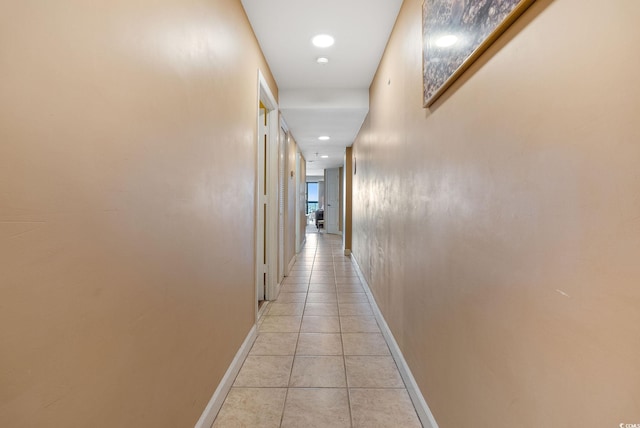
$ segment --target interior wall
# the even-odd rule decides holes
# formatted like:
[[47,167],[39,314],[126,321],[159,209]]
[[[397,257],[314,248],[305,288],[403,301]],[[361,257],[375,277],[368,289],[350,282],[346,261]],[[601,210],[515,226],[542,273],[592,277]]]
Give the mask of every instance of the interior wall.
[[637,117],[640,107],[640,86],[637,82],[640,58],[637,54],[639,1],[539,0],[429,109],[422,108],[421,25],[421,0],[406,0],[370,90],[371,110],[353,148],[358,170],[354,178],[353,251],[427,401],[441,427],[603,427],[640,422],[640,310],[640,220],[640,127]]
[[288,265],[295,257],[296,221],[296,154],[298,150],[297,144],[289,131],[286,136],[286,151],[285,174],[285,193],[286,197],[285,204],[285,271]]
[[0,12],[0,292],[0,427],[193,427],[255,321],[254,248],[257,80],[260,67],[275,94],[277,89],[239,1],[163,0],[117,1],[61,0],[54,2],[2,2]]

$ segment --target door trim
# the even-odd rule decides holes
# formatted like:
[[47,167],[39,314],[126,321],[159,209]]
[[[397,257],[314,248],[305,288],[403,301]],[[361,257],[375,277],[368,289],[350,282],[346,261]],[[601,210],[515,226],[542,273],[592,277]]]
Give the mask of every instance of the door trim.
[[341,203],[339,195],[340,179],[340,173],[339,168],[331,168],[325,169],[324,188],[324,225],[326,233],[340,235],[343,233],[339,230]]
[[[257,320],[258,302],[258,287],[262,286],[262,271],[259,257],[262,253],[261,246],[266,253],[266,274],[265,300],[272,300],[277,297],[279,285],[277,281],[277,261],[278,250],[277,246],[278,206],[277,193],[278,175],[277,160],[278,152],[279,114],[277,102],[262,72],[258,69],[258,99],[256,104],[258,113],[257,122],[260,121],[259,107],[261,102],[266,108],[267,124],[266,174],[258,174],[262,171],[260,165],[257,165],[256,174],[256,214],[255,283],[255,308]],[[260,180],[265,180],[266,202],[260,191]],[[266,230],[264,234],[260,224],[260,219],[266,214],[264,223]],[[259,149],[261,141],[256,140]],[[267,203],[265,211],[262,203]],[[266,245],[262,240],[266,237]],[[261,123],[257,123],[259,129]],[[261,156],[257,156],[258,162]]]

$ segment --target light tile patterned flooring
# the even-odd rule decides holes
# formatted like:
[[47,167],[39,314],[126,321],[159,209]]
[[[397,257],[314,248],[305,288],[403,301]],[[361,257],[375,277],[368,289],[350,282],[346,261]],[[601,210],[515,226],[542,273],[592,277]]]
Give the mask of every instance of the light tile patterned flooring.
[[266,314],[258,322],[258,336],[235,381],[213,425],[217,428],[256,427],[262,428],[279,427],[305,428],[324,427],[408,428],[421,426],[404,384],[376,321],[364,290],[349,258],[343,256],[340,237],[321,233],[311,233],[307,232],[307,242],[289,276],[285,278],[278,300],[269,304]]

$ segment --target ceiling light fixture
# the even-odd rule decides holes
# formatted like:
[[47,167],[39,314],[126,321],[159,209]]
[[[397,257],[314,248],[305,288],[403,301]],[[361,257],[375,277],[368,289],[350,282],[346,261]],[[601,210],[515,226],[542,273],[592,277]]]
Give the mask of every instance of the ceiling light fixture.
[[322,155],[321,158],[325,158],[325,159],[330,157],[327,155]]
[[327,64],[329,61],[329,59],[325,57],[320,57],[315,61],[320,64]]
[[312,43],[317,47],[325,48],[333,45],[335,41],[333,37],[329,35],[325,34],[320,34],[312,38]]
[[330,137],[328,136],[321,136],[317,138],[322,141],[326,141],[330,139]]
[[439,47],[449,47],[453,45],[458,41],[458,37],[454,35],[445,35],[441,37],[436,41],[436,45]]

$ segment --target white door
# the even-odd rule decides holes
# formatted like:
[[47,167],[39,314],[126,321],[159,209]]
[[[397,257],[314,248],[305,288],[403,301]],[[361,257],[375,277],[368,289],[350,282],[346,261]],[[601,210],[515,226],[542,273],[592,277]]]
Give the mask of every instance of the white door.
[[284,230],[285,226],[284,222],[285,212],[285,164],[286,132],[285,130],[281,125],[278,140],[278,271],[277,282],[279,283],[283,280],[285,272],[284,240],[285,236]]
[[277,273],[278,239],[278,147],[277,143],[279,124],[277,104],[261,72],[258,72],[258,99],[259,103],[258,126],[257,163],[256,232],[256,291],[257,301],[275,299],[278,293]]
[[268,145],[268,122],[267,111],[262,102],[259,108],[258,139],[258,146],[257,151],[258,155],[257,174],[258,179],[256,245],[256,277],[257,299],[259,302],[265,300],[267,281],[268,268],[267,257],[268,239],[267,230],[267,219],[268,215],[267,204],[268,200],[267,196],[267,156],[266,156]]
[[339,198],[339,168],[325,169],[325,202],[326,202],[324,219],[327,233],[335,234],[339,234],[339,209],[340,205]]
[[301,214],[302,206],[300,194],[301,190],[300,182],[301,156],[300,152],[296,152],[295,165],[295,189],[296,195],[295,214],[296,218],[295,225],[295,254],[299,253],[301,250],[301,241],[302,243],[301,228],[302,216]]

